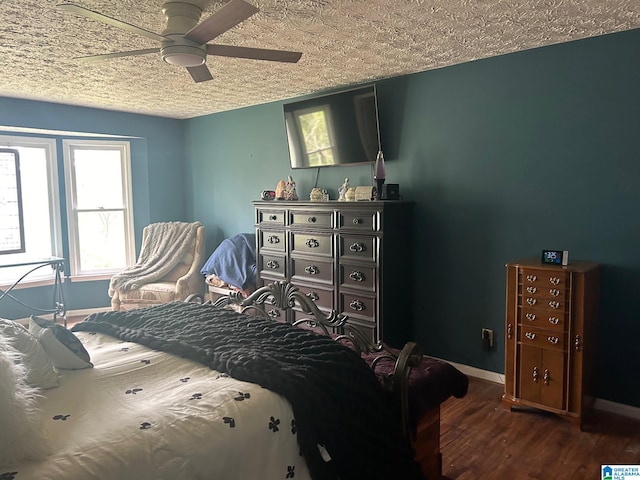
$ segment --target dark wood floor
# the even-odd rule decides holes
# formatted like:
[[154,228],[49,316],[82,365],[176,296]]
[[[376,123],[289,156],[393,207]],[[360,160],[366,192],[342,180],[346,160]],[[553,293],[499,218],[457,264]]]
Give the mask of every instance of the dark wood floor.
[[441,414],[441,450],[443,454],[443,479],[452,480],[508,479],[577,479],[584,480],[601,478],[601,464],[640,464],[640,421],[598,411],[586,421],[582,432],[556,416],[537,412],[503,410],[500,400],[504,386],[470,377],[469,393],[462,399],[449,399],[443,404]]

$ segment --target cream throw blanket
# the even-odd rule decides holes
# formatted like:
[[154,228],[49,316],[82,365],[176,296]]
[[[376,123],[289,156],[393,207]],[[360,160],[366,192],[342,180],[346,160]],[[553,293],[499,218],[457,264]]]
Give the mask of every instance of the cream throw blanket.
[[113,296],[116,290],[124,291],[137,289],[142,285],[160,280],[178,266],[187,254],[195,254],[194,247],[198,227],[202,226],[200,222],[187,223],[183,222],[161,222],[148,225],[145,229],[144,239],[139,258],[136,263],[111,278],[109,288],[109,297]]

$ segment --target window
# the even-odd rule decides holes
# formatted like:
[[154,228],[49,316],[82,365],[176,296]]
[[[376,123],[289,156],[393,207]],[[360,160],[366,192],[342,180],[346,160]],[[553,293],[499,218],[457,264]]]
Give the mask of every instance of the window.
[[[22,195],[24,238],[24,252],[4,255],[0,256],[0,265],[11,265],[26,261],[54,256],[62,256],[62,248],[57,165],[55,140],[31,137],[0,136],[0,147],[14,149],[19,152],[20,162],[20,179]],[[7,267],[0,269],[0,284],[10,285],[33,267]],[[44,280],[53,279],[53,269],[41,268],[29,275],[28,280]]]
[[70,255],[69,262],[72,275],[85,275],[110,274],[121,270],[134,261],[135,252],[134,247],[129,143],[120,141],[74,140],[63,140]]
[[21,253],[25,251],[24,244],[24,228],[19,160],[19,152],[14,149],[4,149],[0,148],[0,254]]

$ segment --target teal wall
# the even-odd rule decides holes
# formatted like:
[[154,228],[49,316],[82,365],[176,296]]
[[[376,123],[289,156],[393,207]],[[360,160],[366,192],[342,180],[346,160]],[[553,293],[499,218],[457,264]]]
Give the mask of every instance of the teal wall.
[[[413,283],[406,287],[414,299],[413,335],[429,354],[495,372],[503,372],[505,262],[539,254],[542,248],[569,249],[571,258],[603,263],[601,312],[599,318],[598,397],[640,408],[640,388],[635,380],[640,365],[635,346],[640,335],[640,318],[634,297],[640,292],[640,88],[640,67],[637,54],[640,44],[640,29],[537,49],[378,82],[383,151],[387,160],[388,182],[399,183],[404,198],[416,202]],[[316,170],[289,170],[281,101],[182,121],[0,98],[0,125],[15,125],[140,136],[140,168],[133,181],[143,220],[136,218],[137,229],[149,222],[183,218],[202,221],[207,229],[207,249],[211,252],[224,237],[253,229],[252,202],[263,189],[274,189],[278,180],[292,174],[303,199],[316,182]],[[352,185],[372,184],[370,167],[321,168],[316,184],[329,190],[333,199],[346,176]],[[93,292],[88,285],[68,300],[73,309],[105,305],[106,282],[100,282]],[[480,328],[495,329],[497,348],[491,354],[481,351]]]
[[[0,97],[0,134],[26,136],[30,134],[12,132],[5,127],[17,127],[108,135],[119,135],[131,137],[131,153],[135,232],[137,249],[139,248],[143,227],[152,222],[188,219],[185,197],[185,171],[184,122],[172,119],[48,103]],[[108,282],[67,282],[64,289],[68,309],[73,310],[111,305],[106,290]],[[49,286],[29,289],[15,290],[15,296],[28,304],[41,308],[48,308],[51,303],[51,291]],[[4,299],[0,305],[0,315],[9,318],[21,318],[31,313],[9,299]],[[64,211],[65,197],[63,176],[62,141],[64,134],[47,135],[56,139],[58,155],[58,171],[61,178],[60,185],[61,203]],[[67,245],[66,218],[62,217],[65,257],[68,252]]]
[[[640,388],[628,374],[640,371],[636,345],[640,332],[640,320],[635,297],[640,291],[640,69],[638,58],[640,29],[627,32],[542,48],[378,82],[382,138],[389,182],[398,183],[405,198],[416,201],[413,284],[407,287],[414,297],[413,335],[429,354],[491,371],[504,372],[505,262],[538,255],[543,248],[569,249],[571,259],[603,263],[598,342],[598,397],[640,407]],[[306,197],[314,183],[316,170],[289,170],[281,102],[186,120],[186,136],[194,217],[203,220],[209,229],[211,247],[227,236],[254,228],[251,203],[262,189],[274,188],[278,180],[292,174],[300,195]],[[321,168],[317,186],[329,189],[334,196],[344,177],[349,177],[352,185],[372,183],[368,167]],[[495,330],[497,347],[491,354],[481,350],[480,331],[484,326]]]

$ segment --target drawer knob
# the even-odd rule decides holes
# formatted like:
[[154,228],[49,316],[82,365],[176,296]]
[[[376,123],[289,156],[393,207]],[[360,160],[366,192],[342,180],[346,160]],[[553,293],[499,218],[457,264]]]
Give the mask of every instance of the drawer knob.
[[311,299],[311,300],[315,302],[316,301],[319,299],[319,295],[316,292],[312,291],[308,293],[307,292],[306,296]]
[[560,290],[556,289],[552,289],[548,292],[553,296],[556,297],[560,295]]
[[358,225],[363,223],[363,220],[360,218],[353,218],[352,222],[354,225]]
[[349,304],[351,309],[358,311],[363,311],[365,308],[364,303],[359,300],[354,300]]
[[277,269],[279,268],[279,264],[277,261],[273,260],[269,260],[266,265],[268,266],[266,267],[273,269]]
[[317,266],[313,265],[309,265],[305,267],[304,271],[310,275],[317,275],[319,272],[319,270]]
[[364,244],[360,242],[355,242],[349,246],[349,250],[352,252],[362,252],[366,250],[366,248]]
[[549,301],[549,306],[554,309],[558,309],[560,305],[560,302],[556,301]]
[[556,345],[559,341],[559,337],[549,336],[547,340],[552,344]]
[[552,285],[558,285],[560,282],[560,278],[556,277],[550,277],[549,280]]
[[314,216],[312,216],[307,218],[308,223],[315,223],[316,221],[316,217]]
[[527,292],[531,294],[535,294],[537,290],[537,288],[532,286],[528,286],[527,288]]
[[268,311],[268,316],[272,318],[277,318],[281,315],[279,310],[275,309],[272,309]]
[[528,304],[533,306],[534,305],[538,302],[537,301],[535,298],[530,298],[530,297],[526,299],[526,301]]
[[365,277],[363,273],[359,271],[352,271],[349,275],[349,277],[353,280],[357,282],[361,282],[365,280]]
[[559,321],[559,318],[557,317],[549,317],[549,322],[553,325],[558,325]]
[[538,382],[539,374],[537,366],[534,366],[532,374],[533,380],[536,384]]
[[267,241],[271,244],[276,244],[280,242],[280,238],[279,237],[275,235],[272,235],[268,237]]
[[533,321],[535,321],[536,317],[536,315],[532,313],[527,313],[525,316],[528,320]]
[[536,338],[536,334],[532,332],[526,332],[525,334],[526,338],[531,339],[529,340],[534,340]]
[[543,382],[544,380],[545,385],[549,385],[550,381],[550,373],[548,369],[545,369],[543,377]]
[[278,220],[277,219],[277,215],[270,215],[269,218],[269,220],[274,221]]
[[311,238],[309,238],[305,243],[308,248],[316,248],[320,245],[317,239]]
[[528,277],[526,277],[529,282],[535,282],[537,279],[536,275],[530,275],[532,274],[528,275],[526,276]]

